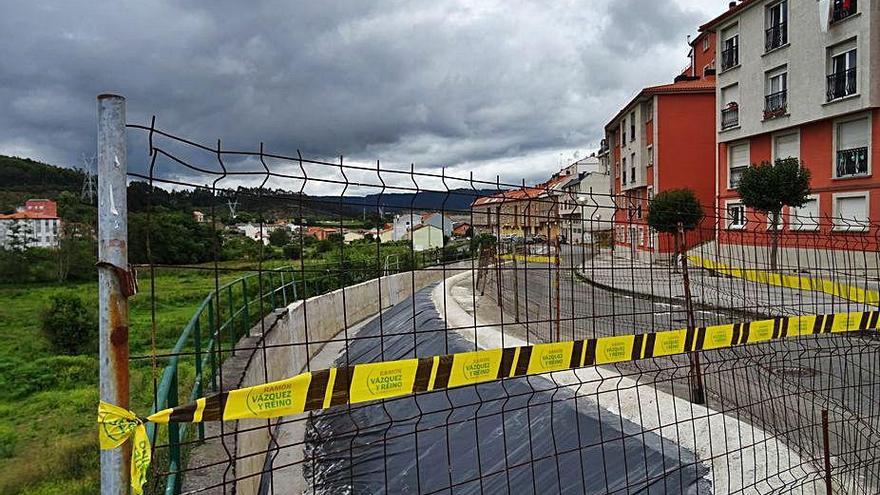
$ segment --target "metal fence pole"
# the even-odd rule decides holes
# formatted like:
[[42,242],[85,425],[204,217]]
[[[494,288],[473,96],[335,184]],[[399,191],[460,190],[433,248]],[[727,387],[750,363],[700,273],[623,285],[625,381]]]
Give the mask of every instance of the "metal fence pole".
[[[97,168],[98,184],[98,257],[100,269],[98,274],[99,296],[99,315],[100,399],[129,410],[128,329],[128,305],[118,273],[113,267],[128,270],[127,235],[127,196],[126,183],[127,165],[125,99],[118,95],[104,94],[98,96]],[[101,494],[106,495],[127,495],[129,488],[129,467],[127,463],[131,452],[131,443],[127,442],[122,449],[101,450],[100,456],[101,476]]]

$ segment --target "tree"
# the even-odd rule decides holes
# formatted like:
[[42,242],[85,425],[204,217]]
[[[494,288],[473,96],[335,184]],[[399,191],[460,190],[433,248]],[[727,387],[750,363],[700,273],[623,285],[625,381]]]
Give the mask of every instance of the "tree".
[[52,297],[51,304],[43,313],[41,319],[41,328],[44,335],[51,343],[55,351],[62,354],[78,354],[94,352],[95,336],[97,332],[97,327],[94,315],[77,295],[69,294],[60,294]]
[[750,167],[743,172],[738,189],[743,205],[768,215],[770,222],[769,230],[771,239],[770,258],[771,270],[777,270],[778,260],[779,226],[782,208],[786,206],[791,207],[801,207],[807,202],[811,193],[810,184],[811,172],[802,166],[797,158],[778,159],[775,163],[764,162]]
[[704,217],[703,209],[694,192],[689,189],[676,189],[661,192],[657,194],[649,206],[647,221],[650,227],[659,232],[663,233],[672,234],[675,240],[675,252],[679,253],[681,246],[678,233],[680,224],[684,231],[695,230]]
[[283,247],[290,243],[292,239],[290,232],[287,228],[276,228],[271,231],[268,238],[269,242],[272,246],[279,247]]

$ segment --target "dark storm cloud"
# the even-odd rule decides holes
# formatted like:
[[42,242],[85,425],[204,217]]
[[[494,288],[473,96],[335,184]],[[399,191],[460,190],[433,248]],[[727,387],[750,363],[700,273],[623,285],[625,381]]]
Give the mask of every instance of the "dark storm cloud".
[[128,98],[129,122],[145,122],[155,113],[161,127],[210,144],[222,137],[224,146],[254,148],[263,140],[270,150],[289,153],[299,148],[325,157],[343,153],[354,158],[431,167],[445,165],[463,175],[468,170],[534,178],[550,173],[559,150],[592,149],[599,143],[602,125],[639,86],[669,79],[684,62],[684,38],[704,18],[671,0],[642,0],[539,2],[459,2],[268,1],[260,2],[220,1],[205,2],[64,0],[6,4],[0,25],[5,40],[0,46],[0,152],[25,155],[72,166],[82,152],[92,152],[95,145],[95,95],[109,90]]

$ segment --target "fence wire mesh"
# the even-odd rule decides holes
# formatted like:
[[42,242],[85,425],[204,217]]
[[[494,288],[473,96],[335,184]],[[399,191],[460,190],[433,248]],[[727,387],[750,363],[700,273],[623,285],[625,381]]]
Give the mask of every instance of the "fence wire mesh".
[[[703,221],[681,234],[656,232],[646,223],[651,200],[586,187],[590,179],[614,181],[604,170],[556,175],[538,186],[448,176],[443,169],[417,169],[275,153],[265,149],[233,150],[183,139],[156,127],[155,119],[148,125],[128,125],[135,144],[128,158],[144,165],[131,174],[129,206],[144,215],[145,252],[139,254],[142,292],[154,304],[150,319],[133,323],[135,332],[151,331],[149,348],[132,350],[131,368],[144,371],[135,403],[152,403],[153,411],[188,403],[208,394],[270,382],[301,373],[365,363],[570,341],[586,353],[592,339],[683,329],[699,336],[712,326],[733,324],[747,342],[748,322],[797,316],[868,312],[864,332],[816,332],[809,335],[670,355],[644,347],[614,363],[508,377],[491,382],[354,405],[346,404],[282,418],[153,426],[149,429],[154,452],[148,490],[153,493],[827,493],[876,493],[880,490],[877,431],[880,388],[877,330],[878,225],[856,220],[787,212],[776,232],[761,215],[705,205]],[[185,274],[205,295],[184,327],[169,325],[157,305],[180,296],[163,287],[164,273]],[[200,209],[201,230],[185,233],[164,231],[163,206],[184,196]],[[182,262],[162,246],[166,238],[185,234],[205,247],[203,256]],[[771,268],[771,247],[778,241],[778,267]]]

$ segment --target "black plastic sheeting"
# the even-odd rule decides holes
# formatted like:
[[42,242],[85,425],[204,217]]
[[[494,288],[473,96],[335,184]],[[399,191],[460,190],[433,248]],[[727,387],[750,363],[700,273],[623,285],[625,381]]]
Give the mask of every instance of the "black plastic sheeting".
[[[316,494],[365,493],[522,493],[710,493],[708,482],[699,480],[708,471],[690,452],[607,411],[599,411],[595,403],[584,399],[572,400],[573,392],[567,387],[557,388],[548,377],[527,377],[314,413],[307,426],[303,475]],[[454,332],[447,332],[431,300],[431,287],[415,294],[415,309],[411,299],[395,306],[362,328],[336,365],[420,357],[475,350],[472,344]]]

